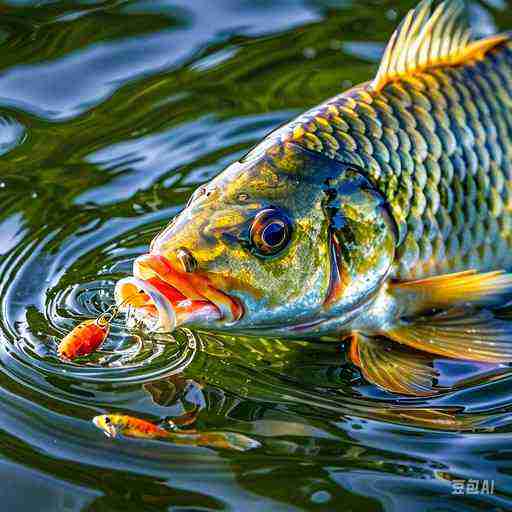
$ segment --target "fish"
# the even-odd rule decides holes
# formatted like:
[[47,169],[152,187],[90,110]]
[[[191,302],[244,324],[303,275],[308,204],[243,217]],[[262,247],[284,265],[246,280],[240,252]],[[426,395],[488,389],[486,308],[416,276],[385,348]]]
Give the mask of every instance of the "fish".
[[96,350],[104,342],[108,335],[110,330],[110,325],[108,321],[103,321],[101,316],[100,318],[86,320],[80,323],[62,339],[57,348],[58,356],[64,360],[72,360],[84,355],[88,355]]
[[165,438],[169,436],[170,432],[148,421],[127,415],[117,414],[96,415],[92,421],[96,427],[104,431],[105,435],[113,438],[120,434],[132,437],[142,438],[146,439]]
[[512,362],[512,323],[505,310],[512,298],[512,52],[512,33],[502,33],[473,41],[461,0],[438,2],[423,0],[405,16],[389,41],[374,79],[338,94],[273,131],[244,156],[194,192],[184,209],[153,239],[147,252],[134,260],[133,275],[116,283],[116,302],[120,303],[137,290],[143,290],[141,304],[132,304],[144,322],[156,330],[171,331],[180,326],[254,336],[284,337],[346,342],[348,360],[359,368],[364,378],[387,392],[418,396],[439,394],[436,358],[443,357],[500,365]]
[[178,430],[173,421],[169,422],[169,426],[175,430],[169,431],[149,421],[123,414],[106,414],[95,416],[92,421],[95,426],[104,432],[107,437],[113,438],[120,434],[129,437],[144,439],[162,439],[170,441],[175,444],[199,446],[238,451],[245,451],[260,447],[261,443],[254,439],[239,433],[222,431],[200,432],[194,429]]

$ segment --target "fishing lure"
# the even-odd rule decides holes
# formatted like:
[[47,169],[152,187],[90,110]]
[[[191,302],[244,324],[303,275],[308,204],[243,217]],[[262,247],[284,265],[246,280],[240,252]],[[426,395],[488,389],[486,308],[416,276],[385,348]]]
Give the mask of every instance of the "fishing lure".
[[58,347],[58,354],[60,358],[72,360],[80,356],[88,355],[96,350],[107,338],[110,331],[110,325],[113,315],[106,312],[95,319],[89,319],[82,322],[78,325],[63,338]]
[[[82,322],[74,328],[63,338],[58,347],[58,354],[61,359],[68,360],[72,360],[78,357],[90,354],[98,349],[101,344],[105,341],[109,334],[112,321],[116,317],[124,303],[122,303],[116,306],[112,306],[95,319],[89,319]],[[134,297],[130,295],[129,300],[133,300]]]

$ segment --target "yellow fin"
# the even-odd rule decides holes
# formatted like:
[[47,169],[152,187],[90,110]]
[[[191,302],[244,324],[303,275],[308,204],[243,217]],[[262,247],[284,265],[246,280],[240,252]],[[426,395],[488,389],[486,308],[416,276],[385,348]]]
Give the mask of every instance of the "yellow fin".
[[359,366],[364,377],[368,381],[389,392],[418,396],[431,396],[442,390],[435,387],[435,381],[439,374],[433,367],[433,358],[429,355],[402,347],[383,338],[370,338],[357,333],[352,339],[349,356],[353,363]]
[[463,14],[464,5],[462,0],[447,0],[441,3],[434,9],[432,0],[423,0],[416,8],[410,11],[392,36],[387,46],[377,74],[371,85],[372,90],[378,91],[392,81],[412,73],[443,65],[458,65],[472,58],[482,58],[486,52],[501,43],[510,39],[510,34],[503,34],[494,36],[470,43],[471,30]]
[[464,304],[469,304],[483,306],[499,306],[512,298],[512,274],[501,271],[479,273],[474,270],[431,277],[423,279],[393,283],[390,287],[390,292],[409,306],[409,314],[436,308],[447,308]]
[[398,325],[386,331],[386,336],[395,341],[416,349],[443,356],[459,359],[493,363],[503,363],[512,361],[512,322],[496,318],[492,312],[484,310],[478,311],[468,308],[450,310],[439,314],[402,322]]

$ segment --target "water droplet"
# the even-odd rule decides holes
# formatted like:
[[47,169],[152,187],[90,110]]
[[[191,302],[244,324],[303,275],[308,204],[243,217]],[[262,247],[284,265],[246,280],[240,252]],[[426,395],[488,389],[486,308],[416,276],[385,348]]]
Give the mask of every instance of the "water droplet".
[[317,53],[315,49],[310,47],[308,47],[303,50],[303,54],[305,58],[310,59],[311,59],[315,58]]
[[387,19],[392,21],[397,19],[398,14],[396,10],[392,8],[387,10],[386,15]]
[[331,49],[336,50],[341,50],[342,48],[342,42],[338,40],[334,39],[332,39],[329,44]]
[[323,504],[329,502],[331,498],[331,494],[327,491],[323,490],[320,490],[313,493],[310,498],[313,503],[319,504]]
[[6,183],[4,182],[0,182],[0,188],[4,188],[6,187]]

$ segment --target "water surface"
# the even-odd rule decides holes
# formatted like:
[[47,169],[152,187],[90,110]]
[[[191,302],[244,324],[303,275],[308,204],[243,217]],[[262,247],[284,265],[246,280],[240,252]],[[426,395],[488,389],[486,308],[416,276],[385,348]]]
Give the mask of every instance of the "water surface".
[[[119,318],[104,352],[68,365],[56,358],[56,342],[79,321],[96,315],[111,304],[114,281],[129,274],[133,258],[145,252],[150,239],[181,209],[192,191],[246,152],[261,137],[296,114],[351,85],[372,78],[384,44],[399,19],[414,3],[409,1],[285,0],[23,1],[0,2],[0,490],[3,510],[71,511],[222,510],[326,510],[388,511],[507,510],[512,508],[512,377],[478,378],[486,368],[440,360],[447,382],[468,378],[467,383],[434,399],[407,399],[384,393],[362,381],[358,371],[346,363],[342,345],[223,336],[182,331],[171,337],[149,337],[126,332]],[[239,431],[260,441],[262,448],[243,453],[128,439],[108,439],[90,423],[94,415],[116,411],[155,421],[176,417],[199,407],[199,429]],[[512,27],[512,6],[503,0],[471,3],[471,20],[480,35]],[[494,481],[494,494],[453,494],[453,480]]]

